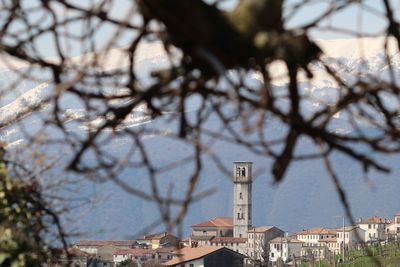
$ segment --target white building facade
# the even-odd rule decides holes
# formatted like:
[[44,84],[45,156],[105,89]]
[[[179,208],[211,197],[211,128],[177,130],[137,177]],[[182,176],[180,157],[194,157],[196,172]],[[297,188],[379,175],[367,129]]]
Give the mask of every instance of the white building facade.
[[303,243],[302,241],[293,238],[285,237],[278,237],[270,241],[269,248],[269,261],[270,261],[274,263],[275,262],[280,258],[285,262],[289,262],[300,255]]
[[358,224],[359,227],[365,231],[364,241],[368,243],[370,243],[385,240],[386,238],[386,226],[390,224],[389,223],[386,219],[379,217],[375,216],[360,221]]

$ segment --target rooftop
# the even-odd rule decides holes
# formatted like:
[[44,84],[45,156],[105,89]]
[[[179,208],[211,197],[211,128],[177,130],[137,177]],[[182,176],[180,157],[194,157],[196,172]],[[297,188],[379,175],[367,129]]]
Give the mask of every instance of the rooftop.
[[368,224],[375,223],[379,224],[382,223],[386,223],[387,221],[386,219],[381,217],[375,216],[369,218],[363,219],[358,223],[361,224]]
[[[68,249],[67,247],[68,254],[73,257],[76,256],[76,257],[83,256],[92,256],[91,254],[81,250],[75,247],[69,247]],[[53,252],[54,253],[57,255],[66,255],[66,253],[65,249],[59,248],[61,249],[54,249]]]
[[337,230],[332,228],[315,227],[315,228],[306,229],[302,231],[297,233],[297,235],[315,235],[332,234],[332,235],[336,234]]
[[209,242],[214,243],[245,243],[247,240],[247,238],[228,237],[227,237],[215,237]]
[[113,246],[123,246],[130,247],[136,241],[132,240],[80,240],[77,246],[99,246],[97,247],[110,245]]
[[233,220],[232,218],[224,217],[218,217],[211,219],[191,226],[194,227],[229,227],[229,228],[233,227]]
[[113,254],[116,255],[129,255],[138,256],[142,256],[146,254],[150,254],[155,253],[155,250],[151,249],[133,248],[135,249],[116,249]]
[[138,238],[138,240],[149,240],[160,239],[166,236],[173,236],[173,234],[166,232],[162,233],[150,234],[143,235]]
[[202,241],[207,240],[207,241],[212,239],[213,238],[215,237],[213,236],[206,236],[200,235],[202,236],[193,236],[189,237],[192,238],[190,239],[195,241],[197,240]]
[[344,227],[340,227],[336,228],[337,232],[340,232],[344,230],[346,232],[352,231],[353,230],[360,227],[356,226],[346,226],[343,228]]
[[257,227],[254,227],[249,229],[248,232],[248,233],[255,232],[259,233],[268,231],[272,229],[273,228],[275,227],[273,226],[261,226]]
[[207,255],[223,249],[230,251],[237,254],[237,255],[241,255],[244,257],[243,255],[236,252],[225,247],[219,246],[200,246],[202,247],[190,248],[184,248],[180,250],[177,251],[179,255],[179,256],[165,263],[166,266],[172,266],[184,263],[185,262],[195,260],[203,257]]
[[161,247],[163,248],[151,249],[136,248],[128,249],[116,249],[113,254],[116,255],[125,255],[142,256],[146,254],[163,253],[167,253],[176,254],[174,253],[178,250],[174,247]]

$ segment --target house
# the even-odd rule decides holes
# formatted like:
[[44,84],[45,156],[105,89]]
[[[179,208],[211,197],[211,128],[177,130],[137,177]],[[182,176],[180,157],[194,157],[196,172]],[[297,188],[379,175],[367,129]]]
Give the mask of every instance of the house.
[[53,257],[50,264],[47,266],[52,267],[62,267],[66,266],[81,267],[96,267],[96,263],[95,256],[86,252],[83,251],[75,247],[72,247],[67,249],[68,255],[64,249],[54,250],[53,253]]
[[232,218],[222,217],[218,217],[213,219],[207,220],[197,224],[191,225],[192,233],[189,237],[189,246],[191,247],[211,245],[211,240],[215,237],[233,237],[233,222]]
[[238,252],[244,255],[247,247],[246,242],[247,242],[247,238],[229,237],[214,237],[214,238],[210,240],[210,245],[213,246],[224,246],[234,251]]
[[198,246],[211,245],[211,240],[215,237],[233,237],[233,219],[225,217],[217,217],[191,226],[192,230],[192,234],[189,238],[189,246],[193,247]]
[[244,254],[248,256],[248,261],[259,262],[263,261],[264,258],[263,255],[268,249],[269,245],[269,242],[275,238],[284,236],[284,231],[274,226],[261,226],[257,227],[251,227],[247,232],[247,250]]
[[122,262],[130,259],[136,262],[142,262],[146,261],[146,252],[151,251],[153,251],[151,249],[135,248],[131,249],[116,249],[113,254],[113,261],[115,265]]
[[385,229],[386,231],[386,227],[389,223],[387,222],[389,221],[384,218],[378,217],[379,216],[376,216],[365,219],[360,219],[358,225],[361,229],[365,230],[365,234],[364,241],[368,243],[385,240],[386,236]]
[[314,228],[306,229],[302,231],[295,234],[297,239],[305,243],[304,244],[304,245],[309,246],[316,246],[321,245],[320,242],[323,239],[328,238],[332,238],[336,237],[337,230],[333,228],[328,228],[316,227]]
[[366,231],[358,226],[349,226],[345,227],[341,227],[337,228],[337,243],[341,246],[339,247],[343,248],[343,243],[346,251],[350,249],[350,250],[359,248],[365,241],[364,239],[365,237],[365,233]]
[[331,256],[337,255],[341,253],[342,246],[341,243],[338,242],[336,237],[332,237],[334,238],[325,238],[320,240],[320,243],[324,244],[328,249],[330,253],[330,257]]
[[98,254],[98,250],[100,247],[107,246],[112,246],[116,248],[132,248],[135,242],[134,240],[80,240],[75,246],[79,249],[88,253],[97,255]]
[[122,262],[127,260],[131,260],[135,262],[139,265],[141,265],[145,263],[150,264],[148,263],[162,264],[169,260],[171,260],[176,253],[176,247],[162,247],[164,248],[150,249],[137,248],[129,249],[118,249],[114,251],[113,256],[113,261],[115,265]]
[[335,238],[336,236],[337,230],[332,228],[327,228],[317,227],[315,228],[307,229],[295,234],[297,239],[303,242],[302,249],[300,255],[303,257],[318,259],[322,259],[328,257],[330,254],[329,250],[324,240],[330,238]]
[[269,242],[269,262],[270,260],[273,264],[274,263],[280,258],[285,262],[289,262],[291,261],[296,257],[300,256],[301,251],[303,243],[303,242],[292,237],[277,237],[275,238]]
[[134,246],[136,242],[133,240],[81,240],[74,246],[77,248],[90,254],[92,254],[96,257],[96,261],[103,266],[106,267],[114,266],[113,254],[116,249],[128,249]]
[[166,266],[181,267],[242,267],[245,256],[239,253],[229,249],[225,247],[209,246],[204,246],[200,247],[192,248],[189,247],[181,249],[177,251],[178,255],[171,260],[165,263]]
[[389,240],[398,240],[400,237],[400,212],[399,212],[394,215],[394,219],[387,224],[385,230],[386,239]]
[[174,235],[170,233],[164,232],[166,233],[152,234],[144,235],[140,237],[136,240],[139,246],[143,248],[149,248],[156,249],[160,247],[178,247],[179,245],[180,239]]

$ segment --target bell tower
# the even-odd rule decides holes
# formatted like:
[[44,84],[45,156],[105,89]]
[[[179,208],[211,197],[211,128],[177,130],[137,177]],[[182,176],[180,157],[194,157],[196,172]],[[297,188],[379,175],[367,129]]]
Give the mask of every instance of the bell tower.
[[246,238],[248,229],[252,226],[252,162],[234,162],[233,179],[234,186],[233,199],[233,221],[234,219],[233,236],[238,237]]

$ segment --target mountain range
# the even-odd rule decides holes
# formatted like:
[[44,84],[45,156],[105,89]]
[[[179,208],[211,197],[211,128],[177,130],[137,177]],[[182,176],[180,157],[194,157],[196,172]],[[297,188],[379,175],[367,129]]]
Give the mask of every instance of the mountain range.
[[[254,162],[254,168],[258,174],[253,184],[253,224],[258,225],[274,225],[286,231],[291,232],[311,227],[321,226],[332,227],[340,225],[344,211],[332,182],[326,172],[321,160],[300,161],[291,165],[284,181],[274,185],[270,171],[270,159],[256,155],[238,145],[220,141],[212,146],[227,169],[231,169],[233,161],[243,160]],[[94,182],[79,178],[80,182],[65,190],[61,190],[61,195],[73,191],[72,196],[81,198],[97,196],[98,203],[87,202],[83,207],[75,208],[65,217],[65,221],[71,229],[87,233],[86,237],[104,239],[116,239],[131,238],[158,219],[158,211],[157,206],[129,194],[110,181]],[[377,154],[374,157],[392,168],[392,172],[387,175],[371,171],[366,178],[359,165],[343,155],[334,154],[333,163],[348,195],[353,212],[357,218],[375,215],[390,217],[396,212],[400,211],[400,188],[398,163],[400,159],[398,155],[389,156]],[[372,73],[377,77],[383,78],[388,77],[388,67],[383,54],[383,38],[363,38],[365,39],[316,40],[325,53],[325,60],[340,71],[351,82],[354,73]],[[184,236],[189,234],[191,225],[210,218],[221,216],[231,216],[233,186],[230,177],[222,173],[210,157],[204,156],[200,183],[197,190],[215,189],[215,193],[191,205],[182,227]],[[18,114],[24,113],[27,106],[39,106],[41,102],[52,90],[52,84],[29,81],[25,81],[18,86],[16,93],[8,93],[2,99],[0,113],[1,121],[12,120]],[[190,154],[192,148],[162,136],[147,136],[145,143],[154,164],[160,167]],[[137,69],[140,81],[145,84],[151,83],[149,71],[169,65],[160,43],[141,43],[137,57]],[[23,128],[32,134],[39,128],[46,113],[46,107],[42,107],[42,116],[29,114],[17,125],[11,124],[0,131],[0,140],[9,144],[10,149],[18,150],[24,143],[25,137],[20,130]],[[317,64],[311,67],[316,77],[310,81],[300,78],[301,89],[320,100],[333,101],[337,93],[337,84],[320,70]],[[168,131],[175,131],[175,125],[162,118],[153,120],[145,114],[145,106],[141,106],[123,122],[123,127],[146,127]],[[166,189],[173,184],[174,193],[178,195],[184,192],[184,185],[193,167],[189,164],[167,172],[157,181]],[[122,172],[119,178],[144,191],[149,191],[149,183],[145,169],[132,169]],[[4,65],[0,64],[0,83],[8,84],[19,77]],[[272,64],[275,86],[285,86],[287,81],[281,78],[284,71],[280,62]],[[103,65],[107,68],[114,68],[125,64],[119,50],[115,49],[108,62]],[[66,100],[67,110],[65,115],[73,121],[80,117],[83,111],[80,107],[75,106]],[[110,153],[116,155],[125,149],[126,139],[117,137],[109,146]],[[349,131],[341,114],[336,115],[333,130],[344,132]],[[398,53],[391,42],[390,49],[396,76],[400,78]],[[60,162],[52,173],[56,176],[57,171],[63,172],[70,152],[62,147],[57,147],[67,155]],[[268,134],[279,136],[284,132],[285,126],[276,123],[268,128]],[[218,129],[220,121],[212,116],[205,125],[211,129]],[[258,73],[248,76],[249,83],[256,86],[259,82]],[[310,144],[305,140],[300,143],[298,150],[303,151],[310,149]],[[71,127],[71,131],[88,131],[87,127]],[[305,108],[312,110],[319,107],[317,103],[311,103]],[[193,107],[188,110],[188,117],[197,108],[194,100]],[[162,224],[151,231],[163,231]],[[57,130],[47,132],[51,135],[57,136]],[[27,67],[19,62],[18,69]],[[49,177],[42,182],[48,182],[55,178]],[[387,99],[387,104],[391,103],[391,99]]]

